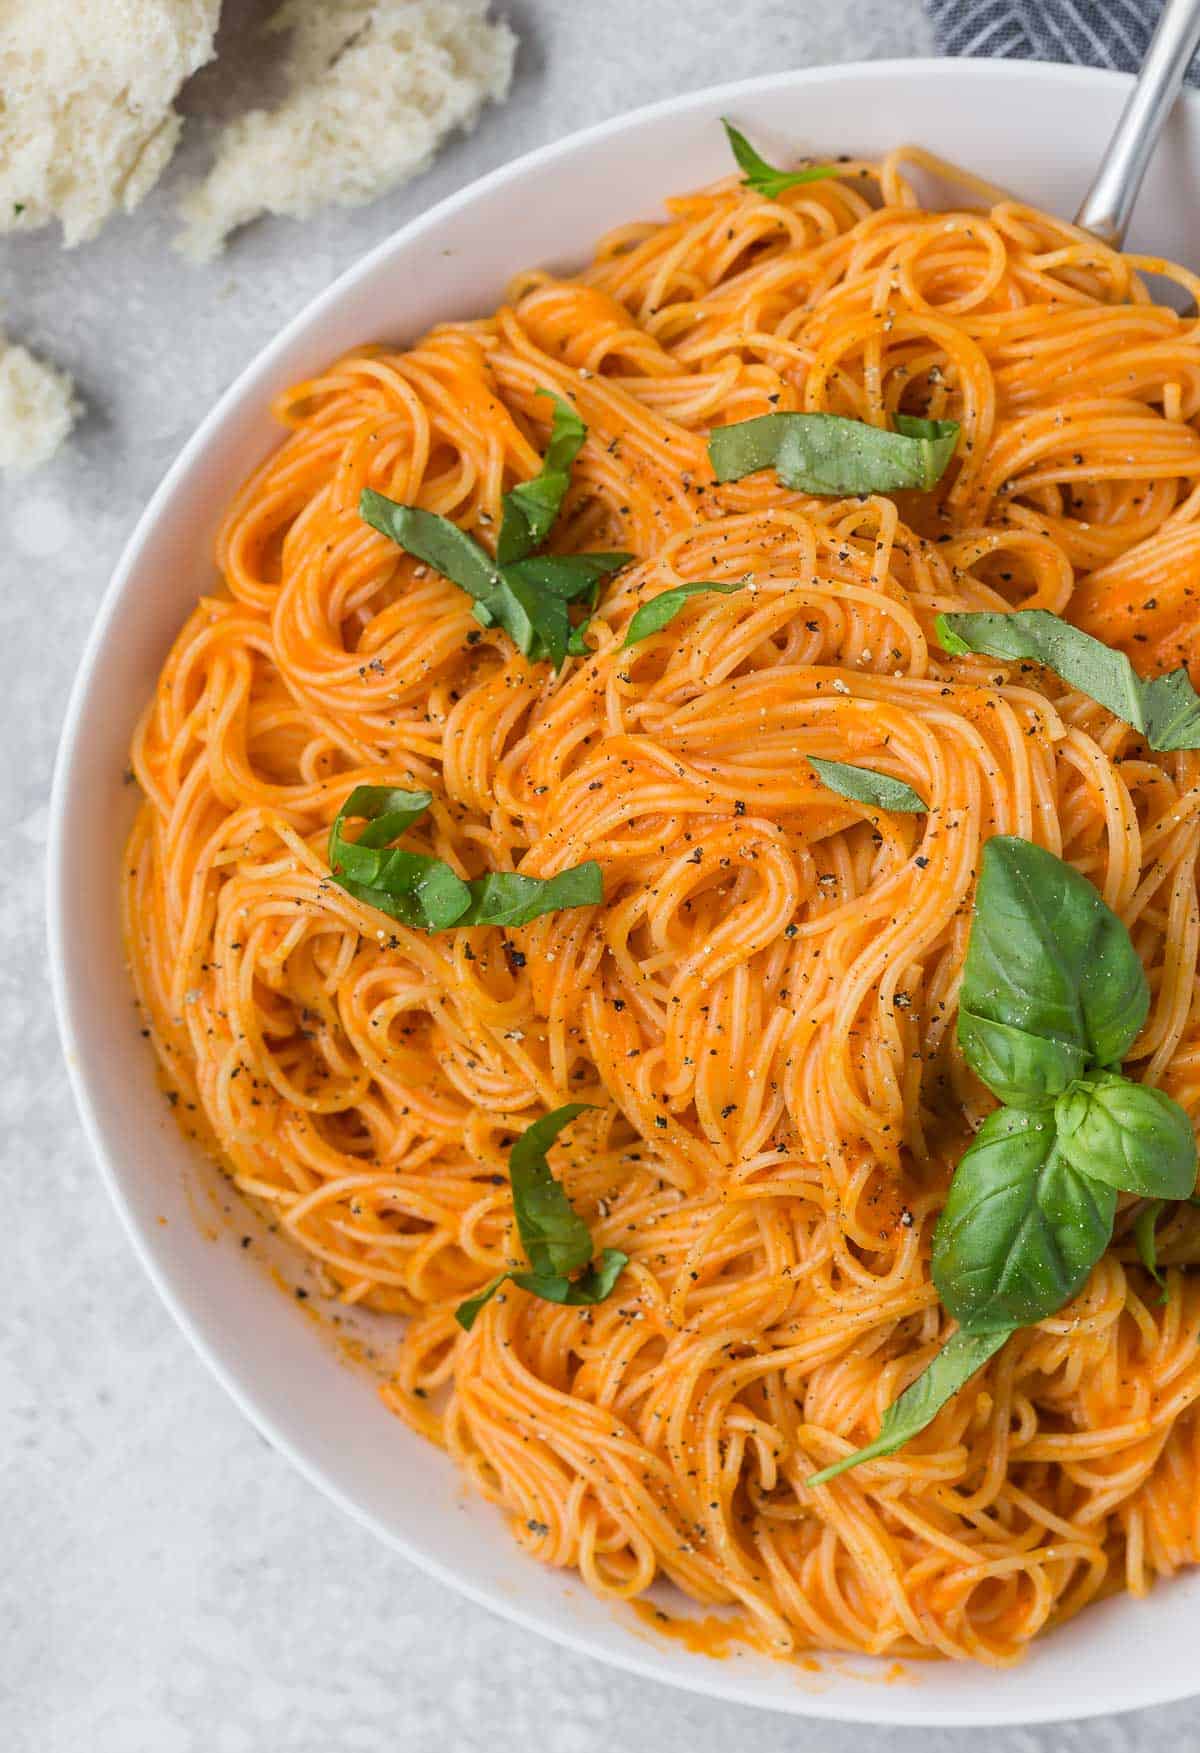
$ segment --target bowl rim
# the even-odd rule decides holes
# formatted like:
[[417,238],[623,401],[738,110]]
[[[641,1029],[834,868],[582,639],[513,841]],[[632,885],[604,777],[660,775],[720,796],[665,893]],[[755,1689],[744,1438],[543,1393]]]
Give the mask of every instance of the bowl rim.
[[[794,1708],[752,1698],[718,1661],[698,1662],[684,1674],[666,1674],[650,1655],[642,1655],[633,1634],[623,1649],[597,1648],[587,1633],[549,1619],[415,1546],[350,1496],[324,1466],[296,1448],[259,1397],[251,1375],[226,1358],[191,1315],[156,1253],[154,1232],[140,1221],[124,1186],[117,1153],[109,1143],[90,1085],[90,1071],[77,1016],[83,976],[68,948],[67,801],[86,726],[85,707],[100,657],[144,548],[203,449],[244,396],[256,388],[306,327],[318,322],[395,253],[406,252],[446,219],[508,183],[638,124],[780,91],[799,81],[814,85],[871,78],[985,80],[1113,92],[1129,90],[1133,77],[1115,70],[1044,61],[914,56],[800,67],[708,86],[638,106],[530,149],[461,187],[387,235],[298,310],[236,375],[189,436],[136,520],[102,596],[77,665],[59,735],[50,796],[46,873],[47,941],[53,1009],[74,1100],[93,1159],[130,1245],[163,1303],[195,1351],[249,1421],[312,1486],[420,1571],[508,1621],[573,1652],[674,1689],[739,1705],[820,1720],[912,1727],[1000,1727],[1076,1720],[1175,1702],[1200,1693],[1200,1680],[1179,1672],[1166,1684],[1127,1676],[1123,1696],[1025,1706],[1005,1704],[1001,1687],[983,1711],[973,1701],[943,1702],[898,1716],[886,1707],[886,1687],[865,1685],[852,1696],[798,1692]],[[1200,110],[1200,94],[1185,90],[1183,101]]]

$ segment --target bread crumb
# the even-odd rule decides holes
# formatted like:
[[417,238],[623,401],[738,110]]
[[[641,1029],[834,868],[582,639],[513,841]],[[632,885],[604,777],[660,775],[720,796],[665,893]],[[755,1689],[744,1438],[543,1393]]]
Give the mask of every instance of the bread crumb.
[[269,21],[268,29],[294,33],[287,58],[288,94],[273,111],[255,110],[231,123],[221,135],[212,172],[180,205],[186,224],[177,247],[196,260],[212,259],[232,231],[265,213],[304,219],[328,204],[352,206],[369,202],[425,169],[450,130],[473,126],[485,101],[503,99],[511,81],[517,39],[505,23],[487,20],[487,0],[290,0]]
[[184,79],[210,58],[221,0],[0,0],[0,232],[35,229],[59,219],[68,247],[93,236],[113,212],[133,210],[156,181],[173,153],[182,122],[171,103]]
[[25,347],[9,343],[0,330],[0,468],[20,470],[33,468],[49,460],[63,444],[81,411],[71,376],[34,357]]

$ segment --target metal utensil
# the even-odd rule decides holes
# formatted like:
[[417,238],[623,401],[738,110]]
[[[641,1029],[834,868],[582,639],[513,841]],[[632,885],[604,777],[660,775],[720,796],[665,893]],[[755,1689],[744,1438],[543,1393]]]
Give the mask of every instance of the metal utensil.
[[1200,41],[1200,0],[1166,0],[1143,63],[1093,181],[1075,217],[1075,223],[1115,248],[1121,246],[1143,176]]

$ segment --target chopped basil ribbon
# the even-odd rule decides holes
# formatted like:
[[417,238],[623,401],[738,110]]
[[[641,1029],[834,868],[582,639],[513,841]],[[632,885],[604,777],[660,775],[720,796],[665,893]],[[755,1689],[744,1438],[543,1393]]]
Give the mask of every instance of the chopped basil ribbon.
[[[995,837],[985,846],[959,1000],[958,1038],[968,1064],[1005,1105],[989,1116],[957,1166],[933,1239],[932,1274],[939,1297],[960,1330],[884,1418],[880,1438],[816,1479],[891,1451],[919,1431],[965,1380],[1015,1329],[1050,1317],[1078,1292],[1110,1241],[1119,1191],[1159,1201],[1185,1199],[1195,1191],[1197,1143],[1190,1118],[1163,1091],[1126,1079],[1117,1069],[1148,1015],[1149,995],[1145,974],[1125,927],[1086,878],[1045,850],[1019,838]],[[1153,1219],[1139,1220],[1138,1248],[1152,1262]]]
[[707,442],[710,460],[718,482],[736,480],[763,469],[773,468],[785,487],[817,496],[863,495],[908,489],[929,490],[938,482],[954,453],[960,428],[958,422],[930,420],[903,414],[896,415],[894,431],[842,416],[823,413],[774,413],[713,429]]
[[745,588],[747,580],[743,579],[730,582],[702,581],[685,583],[667,590],[641,604],[632,617],[623,642],[623,647],[628,647],[664,629],[682,609],[689,598],[702,593],[732,594]]
[[602,581],[633,558],[628,552],[609,552],[562,556],[533,553],[550,533],[569,485],[570,467],[586,436],[586,427],[570,405],[552,396],[555,410],[551,439],[539,474],[504,495],[496,558],[453,522],[421,508],[402,505],[371,489],[363,490],[358,507],[362,519],[474,598],[474,614],[483,626],[501,626],[530,661],[548,660],[560,669],[568,656],[587,653],[581,638],[587,619],[573,626],[567,605],[583,602],[591,615]]
[[835,177],[840,174],[840,167],[833,165],[810,165],[795,171],[783,171],[772,166],[759,155],[743,134],[723,117],[722,124],[735,159],[743,174],[742,182],[771,201],[790,188]]
[[861,766],[814,757],[807,757],[809,764],[826,787],[839,795],[875,808],[906,813],[926,813],[929,805],[903,781]]
[[603,903],[602,868],[594,861],[587,861],[546,880],[516,873],[492,872],[468,882],[471,899],[467,909],[454,923],[460,926],[494,925],[519,928],[546,913]]
[[936,634],[945,652],[955,655],[975,653],[1006,660],[1032,661],[1055,672],[1069,686],[1084,693],[1145,736],[1151,748],[1161,752],[1200,748],[1200,700],[1184,667],[1152,679],[1139,678],[1128,657],[1046,610],[1022,610],[1009,613],[985,612],[940,614],[936,622]]
[[[410,793],[385,787],[363,785],[353,790],[331,827],[327,856],[333,881],[357,899],[410,927],[435,932],[458,926],[498,925],[518,928],[545,913],[603,902],[601,866],[590,860],[547,879],[496,871],[471,880],[462,880],[444,860],[389,845],[422,815],[433,800],[428,792]],[[349,818],[363,818],[368,824],[356,840],[345,837],[344,824]]]
[[496,559],[501,566],[523,559],[546,540],[556,519],[569,486],[571,467],[586,439],[587,427],[572,405],[542,389],[538,394],[550,397],[554,405],[551,438],[538,475],[512,489],[502,500],[502,522],[497,544]]
[[596,1261],[589,1229],[572,1207],[560,1183],[555,1179],[545,1154],[558,1136],[590,1104],[572,1103],[556,1109],[528,1127],[512,1147],[509,1158],[509,1175],[517,1228],[532,1270],[502,1273],[479,1294],[461,1303],[455,1312],[458,1323],[468,1332],[482,1308],[505,1282],[511,1282],[546,1301],[566,1305],[593,1305],[608,1297],[629,1257],[619,1250],[606,1249]]

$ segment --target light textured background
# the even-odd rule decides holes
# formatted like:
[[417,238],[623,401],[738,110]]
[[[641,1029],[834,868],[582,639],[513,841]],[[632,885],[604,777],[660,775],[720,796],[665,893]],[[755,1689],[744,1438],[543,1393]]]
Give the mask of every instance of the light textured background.
[[[150,491],[210,403],[280,325],[355,258],[425,206],[511,156],[595,120],[678,91],[798,64],[924,52],[930,45],[917,0],[503,0],[523,40],[512,101],[447,150],[424,180],[369,209],[294,225],[261,223],[211,269],[195,270],[168,251],[174,190],[205,159],[204,119],[232,113],[272,83],[253,33],[258,0],[226,0],[225,54],[185,94],[194,123],[163,189],[95,243],[64,256],[48,235],[0,247],[0,298],[13,331],[75,371],[91,413],[56,465],[0,489],[0,1155],[19,1225],[3,1242],[0,1305],[0,1743],[4,1753],[548,1753],[597,1753],[615,1743],[636,1753],[716,1753],[751,1745],[757,1753],[846,1753],[885,1744],[903,1753],[947,1753],[968,1747],[967,1734],[881,1731],[800,1722],[700,1700],[612,1672],[519,1632],[411,1570],[332,1508],[259,1438],[198,1362],[142,1277],[94,1173],[71,1108],[45,984],[41,895],[49,781],[58,729],[76,657],[114,561]],[[1075,1727],[969,1735],[977,1753],[1140,1753],[1200,1747],[1194,1708],[1182,1706]]]

